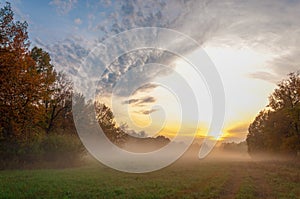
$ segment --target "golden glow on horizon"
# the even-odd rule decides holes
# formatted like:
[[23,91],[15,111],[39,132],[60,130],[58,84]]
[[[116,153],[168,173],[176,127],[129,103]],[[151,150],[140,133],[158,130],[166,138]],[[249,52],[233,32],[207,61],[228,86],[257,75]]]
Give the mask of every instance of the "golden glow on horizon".
[[222,139],[238,138],[245,139],[247,132],[247,128],[243,130],[232,132],[231,129],[236,128],[241,124],[245,124],[249,125],[260,110],[264,108],[268,101],[268,97],[276,85],[269,82],[249,77],[249,74],[259,71],[263,71],[268,61],[273,60],[274,55],[264,52],[260,52],[250,48],[241,48],[237,49],[230,47],[211,47],[207,46],[204,50],[205,50],[215,65],[222,79],[225,91],[226,99],[226,116],[225,118]]
[[[215,65],[222,79],[225,91],[226,99],[226,113],[223,130],[223,134],[217,138],[213,137],[212,139],[223,140],[237,139],[244,140],[247,134],[247,130],[246,126],[250,124],[256,115],[267,103],[268,97],[276,85],[269,82],[249,77],[249,74],[263,70],[267,62],[271,60],[274,56],[267,53],[257,52],[253,49],[249,48],[236,49],[231,47],[224,47],[206,46],[204,49],[207,53]],[[146,93],[138,93],[130,97],[133,98],[142,98],[146,96],[153,96],[157,101],[141,106],[128,105],[128,109],[124,109],[123,99],[119,99],[118,105],[114,108],[113,112],[120,110],[119,113],[115,114],[117,122],[125,122],[129,124],[129,127],[138,131],[145,130],[150,136],[162,134],[170,138],[174,137],[180,128],[183,119],[183,123],[184,136],[190,136],[193,134],[188,126],[199,122],[196,138],[201,138],[206,137],[212,114],[212,106],[209,93],[202,79],[197,78],[193,69],[188,63],[181,60],[177,60],[172,64],[176,64],[175,72],[187,81],[199,102],[200,115],[188,115],[188,118],[180,118],[180,108],[176,96],[166,88],[158,87]],[[159,82],[173,84],[178,86],[175,73],[173,73],[162,77],[158,77]],[[197,50],[187,56],[187,59],[191,58],[197,60]],[[179,88],[181,95],[185,96],[185,88]],[[149,114],[143,114],[143,111],[156,109]],[[188,111],[197,108],[192,106],[186,107]],[[166,124],[161,124],[166,118]],[[128,112],[130,119],[127,114],[122,114]],[[200,59],[197,63],[201,63]],[[187,98],[183,100],[190,100]],[[183,102],[188,103],[188,101]]]

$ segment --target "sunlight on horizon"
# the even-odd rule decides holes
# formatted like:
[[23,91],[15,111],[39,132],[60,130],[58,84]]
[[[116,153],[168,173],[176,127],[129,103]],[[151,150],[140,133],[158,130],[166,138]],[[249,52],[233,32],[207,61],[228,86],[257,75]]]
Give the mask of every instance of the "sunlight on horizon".
[[[176,74],[185,80],[195,95],[199,107],[199,115],[188,115],[189,118],[180,118],[180,108],[178,100],[172,91],[165,87],[159,86],[145,93],[134,93],[130,99],[150,96],[156,99],[155,102],[148,103],[144,106],[133,106],[131,103],[124,107],[123,98],[115,98],[114,108],[114,112],[118,123],[126,122],[130,128],[139,131],[144,130],[150,136],[164,135],[168,137],[172,138],[181,127],[186,131],[183,135],[188,136],[192,135],[188,127],[199,123],[196,138],[205,137],[208,133],[208,127],[211,121],[212,113],[212,105],[210,95],[205,82],[195,74],[195,69],[187,62],[179,58],[173,61],[174,72],[157,78],[153,80],[154,83],[159,82],[163,85],[169,85],[172,87],[176,87],[182,96],[187,92],[185,88],[181,89],[176,78]],[[272,59],[273,55],[265,53],[257,52],[253,49],[249,48],[220,47],[207,45],[204,49],[216,67],[221,77],[224,87],[226,99],[226,113],[221,136],[212,136],[218,140],[230,140],[241,141],[246,138],[247,130],[248,126],[252,121],[257,113],[266,106],[268,96],[275,87],[273,83],[249,77],[249,74],[262,70],[268,61]],[[188,59],[193,59],[201,64],[201,60],[197,57],[198,50],[196,50],[185,57]],[[187,95],[181,103],[188,103],[191,96]],[[111,103],[108,99],[100,98],[111,107]],[[198,108],[191,105],[185,109],[192,109]],[[123,113],[128,113],[129,117]]]

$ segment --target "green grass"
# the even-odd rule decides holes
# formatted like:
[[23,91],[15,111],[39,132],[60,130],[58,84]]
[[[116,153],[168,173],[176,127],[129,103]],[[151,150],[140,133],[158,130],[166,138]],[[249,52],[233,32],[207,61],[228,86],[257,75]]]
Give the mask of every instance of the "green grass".
[[239,199],[264,198],[300,198],[300,166],[292,166],[285,163],[273,163],[267,162],[263,163],[247,162],[198,162],[189,163],[179,162],[159,171],[143,174],[132,174],[119,172],[100,165],[95,165],[88,167],[74,168],[70,169],[24,170],[12,170],[0,171],[0,198],[204,198],[208,199],[221,198],[235,198]]
[[[299,167],[297,168],[293,165],[294,166],[286,166],[279,170],[275,173],[270,173],[266,176],[269,182],[274,188],[277,198],[283,199],[287,198],[294,199],[300,198],[300,176]],[[293,170],[298,169],[298,173]]]
[[242,183],[238,193],[236,195],[236,199],[250,199],[257,198],[255,191],[255,186],[253,182],[253,179],[248,176],[247,176]]

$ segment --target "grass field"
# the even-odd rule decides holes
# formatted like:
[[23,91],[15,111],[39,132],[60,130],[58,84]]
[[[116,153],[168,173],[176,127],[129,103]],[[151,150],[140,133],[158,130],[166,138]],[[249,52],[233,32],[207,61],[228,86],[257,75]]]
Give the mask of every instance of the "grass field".
[[189,163],[182,161],[174,164],[162,170],[150,173],[142,174],[132,174],[119,172],[100,165],[95,165],[86,167],[67,169],[27,170],[14,170],[0,171],[0,198],[208,198],[237,198],[241,199],[260,198],[300,198],[300,168],[299,164],[282,162],[224,161],[214,161],[206,162],[200,161]]

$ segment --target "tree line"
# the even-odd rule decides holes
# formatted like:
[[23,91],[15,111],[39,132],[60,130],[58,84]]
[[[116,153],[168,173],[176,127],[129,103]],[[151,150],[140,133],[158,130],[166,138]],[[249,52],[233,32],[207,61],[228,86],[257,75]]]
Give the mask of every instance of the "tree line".
[[290,73],[288,78],[279,82],[276,88],[269,98],[269,103],[265,109],[261,111],[250,125],[248,129],[249,133],[247,137],[248,150],[250,154],[255,156],[257,154],[263,153],[275,155],[289,155],[294,156],[300,153],[300,71],[296,72]]
[[[24,165],[43,162],[52,162],[60,166],[69,165],[78,162],[86,152],[77,134],[74,120],[80,120],[85,117],[83,121],[94,121],[95,118],[89,118],[94,110],[96,114],[96,121],[100,126],[110,141],[119,146],[122,146],[127,141],[137,140],[128,135],[127,131],[115,122],[114,115],[111,109],[103,103],[91,100],[86,101],[82,94],[73,92],[73,83],[63,72],[59,72],[54,69],[49,53],[40,48],[36,47],[30,48],[30,42],[27,31],[28,25],[26,22],[15,21],[13,12],[10,3],[6,3],[0,10],[0,160],[0,168],[22,167]],[[160,143],[162,140],[169,141],[169,139],[159,135],[157,138],[146,139]],[[76,108],[75,115],[72,114],[72,105]]]
[[120,143],[125,134],[114,122],[114,116],[112,112],[106,105],[99,103],[86,102],[82,95],[73,92],[73,85],[71,80],[62,72],[57,72],[52,64],[49,53],[40,48],[36,47],[30,48],[30,43],[27,30],[28,26],[26,22],[15,21],[13,12],[10,3],[6,3],[0,10],[0,157],[1,159],[0,168],[26,164],[31,162],[44,161],[64,160],[64,162],[71,162],[77,159],[81,156],[84,149],[77,135],[72,113],[72,95],[76,95],[76,103],[81,103],[88,110],[95,107],[97,114],[97,119],[100,125],[111,141],[116,143]]

